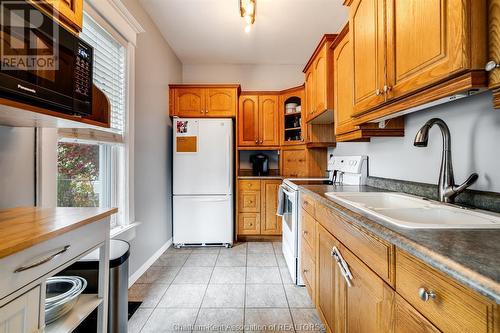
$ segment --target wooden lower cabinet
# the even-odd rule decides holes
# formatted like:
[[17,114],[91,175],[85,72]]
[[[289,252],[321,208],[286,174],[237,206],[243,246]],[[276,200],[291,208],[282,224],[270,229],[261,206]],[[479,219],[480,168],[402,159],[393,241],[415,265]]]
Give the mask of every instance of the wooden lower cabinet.
[[394,333],[438,333],[441,332],[421,314],[400,296],[397,293],[395,297],[394,320]]
[[237,227],[238,235],[247,236],[265,235],[276,236],[281,235],[281,218],[276,215],[278,194],[278,190],[281,183],[281,179],[262,179],[258,180],[238,180],[238,200]]

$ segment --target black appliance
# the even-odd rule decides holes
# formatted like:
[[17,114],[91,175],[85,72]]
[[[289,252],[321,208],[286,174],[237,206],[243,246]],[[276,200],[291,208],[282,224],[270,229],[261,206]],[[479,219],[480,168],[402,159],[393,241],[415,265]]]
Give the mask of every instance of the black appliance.
[[93,48],[88,44],[62,27],[49,16],[40,11],[27,2],[0,0],[0,55],[1,59],[0,68],[0,97],[43,108],[72,115],[88,115],[92,114]]
[[267,155],[260,153],[256,154],[254,154],[250,156],[250,162],[252,163],[252,167],[253,175],[256,176],[265,176],[269,174],[269,159]]

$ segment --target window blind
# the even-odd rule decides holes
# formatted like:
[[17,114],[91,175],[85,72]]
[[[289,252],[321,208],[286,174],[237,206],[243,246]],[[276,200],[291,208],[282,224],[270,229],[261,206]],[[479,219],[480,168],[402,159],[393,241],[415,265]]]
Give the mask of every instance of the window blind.
[[125,66],[125,61],[126,51],[124,46],[111,36],[107,31],[94,21],[91,17],[84,13],[83,29],[79,36],[94,48],[94,57],[93,76],[94,84],[104,92],[110,100],[111,106],[111,129],[116,132],[123,133],[125,126],[125,114],[126,110],[125,95],[125,77],[126,73]]

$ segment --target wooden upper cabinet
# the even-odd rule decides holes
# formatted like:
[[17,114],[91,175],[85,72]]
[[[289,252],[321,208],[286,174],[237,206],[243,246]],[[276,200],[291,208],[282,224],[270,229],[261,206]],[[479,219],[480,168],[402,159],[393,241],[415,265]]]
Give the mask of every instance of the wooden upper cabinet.
[[367,110],[375,107],[385,101],[383,91],[383,87],[385,83],[385,62],[384,9],[382,0],[355,0],[351,3],[349,13],[350,35],[349,39],[352,45],[353,59],[353,69],[354,89],[353,93],[354,109],[353,115],[361,114]]
[[180,85],[176,84],[170,86],[169,96],[170,100],[170,116],[187,117],[205,117],[224,118],[235,117],[238,107],[238,101],[239,85],[221,85],[217,84],[209,85]]
[[[488,62],[494,65],[500,64],[500,0],[489,0],[488,5],[488,25],[489,49]],[[493,67],[489,69],[489,75],[488,88],[494,90],[493,99],[494,103],[493,104],[495,108],[500,108],[500,67]]]
[[279,146],[279,114],[278,95],[274,94],[256,95],[249,95],[243,94],[239,99],[238,124],[238,146],[244,146],[249,147],[253,146],[260,147],[270,147]]
[[54,16],[54,18],[71,31],[77,34],[82,30],[83,24],[83,0],[37,0],[35,1],[31,0],[30,2],[47,13]]
[[264,95],[259,97],[259,144],[266,146],[279,146],[279,114],[278,95]]
[[307,121],[315,121],[321,123],[333,123],[333,117],[324,116],[328,110],[331,116],[334,107],[333,94],[333,54],[331,46],[337,35],[335,34],[325,34],[318,45],[310,59],[304,68],[305,78],[306,108]]
[[174,101],[175,109],[174,114],[180,117],[203,117],[205,113],[205,100],[204,95],[205,91],[200,88],[187,88],[185,89],[177,89],[174,93]]
[[278,190],[281,184],[281,180],[262,180],[261,183],[261,231],[260,229],[262,235],[281,235],[281,217],[276,215],[277,208],[278,194]]
[[259,140],[259,103],[258,96],[254,95],[242,95],[239,100],[238,121],[238,146],[254,146],[258,144]]
[[[353,104],[353,91],[352,68],[352,50],[348,33],[340,33],[343,35],[342,39],[338,42],[334,49],[334,94],[335,116],[335,134],[337,135],[350,132],[356,129],[352,122]],[[346,26],[345,30],[348,30],[348,26]]]
[[214,88],[208,88],[205,93],[206,93],[206,104],[205,108],[207,116],[216,117],[234,117],[238,106],[237,93],[236,89]]

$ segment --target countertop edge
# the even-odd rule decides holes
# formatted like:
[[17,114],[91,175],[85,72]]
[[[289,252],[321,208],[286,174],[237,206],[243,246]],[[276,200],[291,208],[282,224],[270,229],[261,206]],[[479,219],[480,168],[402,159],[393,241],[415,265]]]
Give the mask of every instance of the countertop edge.
[[82,220],[48,232],[44,233],[38,237],[34,237],[18,243],[10,247],[4,249],[0,251],[0,260],[4,258],[22,251],[27,249],[33,246],[61,235],[70,231],[74,230],[91,223],[96,222],[114,214],[118,212],[118,208],[111,208],[105,211],[83,219]]
[[[381,238],[391,243],[421,260],[435,269],[447,275],[500,305],[500,285],[499,283],[436,252],[429,248],[421,245],[378,222],[372,217],[368,217],[347,207],[325,198],[313,191],[300,185],[298,190],[313,197],[330,208],[335,210],[357,226],[364,228]],[[351,215],[340,209],[339,206],[343,209],[349,211]]]

